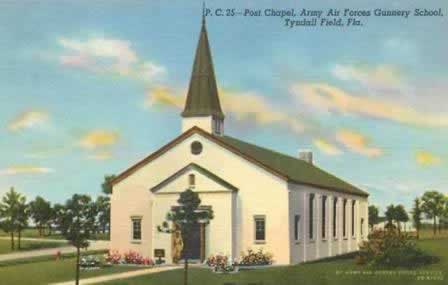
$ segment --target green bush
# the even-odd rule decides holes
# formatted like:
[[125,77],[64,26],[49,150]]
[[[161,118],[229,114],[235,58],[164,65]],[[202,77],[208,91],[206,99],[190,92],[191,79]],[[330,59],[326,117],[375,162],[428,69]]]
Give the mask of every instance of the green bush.
[[366,264],[375,266],[394,267],[416,267],[436,262],[437,258],[429,255],[417,247],[415,241],[410,236],[405,233],[400,233],[395,229],[389,229],[387,230],[376,230],[369,234],[368,241],[364,241],[360,246],[360,250],[359,254],[355,259],[357,264]]

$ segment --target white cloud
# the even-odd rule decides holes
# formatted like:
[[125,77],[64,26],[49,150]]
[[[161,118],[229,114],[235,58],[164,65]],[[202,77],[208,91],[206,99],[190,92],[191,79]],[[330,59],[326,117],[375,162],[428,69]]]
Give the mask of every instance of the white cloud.
[[0,175],[9,175],[30,174],[45,174],[53,172],[54,170],[50,168],[37,166],[29,165],[15,165],[2,169],[0,169]]
[[372,146],[368,138],[365,136],[357,132],[352,130],[343,129],[336,132],[336,139],[339,143],[343,144],[346,148],[356,153],[370,157],[377,157],[383,155],[383,150],[377,147]]
[[[241,121],[251,122],[261,126],[271,125],[280,126],[299,134],[303,134],[307,129],[311,129],[311,122],[303,120],[297,115],[295,116],[290,114],[284,110],[274,107],[268,102],[264,96],[252,91],[242,92],[229,91],[225,90],[220,90],[220,99],[222,106],[226,113]],[[147,108],[156,105],[175,107],[179,109],[183,108],[185,101],[184,92],[166,87],[159,87],[148,90],[144,103],[144,107]]]
[[319,150],[328,155],[332,155],[333,156],[342,154],[342,151],[335,145],[331,143],[324,139],[318,138],[320,139],[315,139],[314,138],[313,143]]
[[333,111],[387,120],[410,125],[426,127],[448,127],[448,115],[443,113],[423,112],[409,106],[404,105],[400,103],[389,100],[369,97],[350,93],[339,88],[325,83],[308,83],[306,84],[297,84],[292,86],[291,91],[294,96],[303,103],[313,107],[318,110]]
[[150,61],[144,60],[138,56],[137,52],[132,47],[132,43],[126,40],[100,37],[95,37],[84,40],[67,38],[60,38],[58,41],[59,45],[64,49],[64,53],[59,56],[59,62],[64,66],[81,69],[96,73],[105,74],[109,74],[128,77],[146,81],[152,81],[157,80],[166,73],[165,68]]
[[17,115],[17,116],[8,123],[8,129],[15,132],[27,129],[36,128],[34,127],[40,126],[44,124],[48,121],[49,117],[49,116],[48,112],[36,110],[30,110]]
[[347,65],[337,64],[332,68],[331,72],[335,77],[341,80],[348,81],[356,81],[360,83],[364,86],[371,89],[387,89],[396,88],[401,85],[402,76],[398,69],[394,66],[390,65],[380,65],[373,67],[362,65]]
[[90,150],[111,146],[117,143],[119,139],[119,135],[117,132],[106,130],[101,129],[97,129],[89,132],[85,134],[80,138],[79,145],[83,148]]
[[431,152],[423,150],[420,150],[416,152],[415,157],[417,163],[423,166],[427,166],[439,164],[442,162],[442,159],[437,155]]

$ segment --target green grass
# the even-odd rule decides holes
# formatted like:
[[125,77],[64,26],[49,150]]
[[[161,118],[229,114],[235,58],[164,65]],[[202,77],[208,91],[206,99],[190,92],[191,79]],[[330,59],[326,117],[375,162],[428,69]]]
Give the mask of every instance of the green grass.
[[[399,269],[389,271],[373,270],[361,266],[355,265],[353,259],[349,258],[341,258],[292,266],[276,267],[241,272],[237,274],[226,275],[214,274],[207,269],[191,268],[190,273],[189,284],[194,285],[251,285],[292,285],[298,284],[309,285],[307,284],[320,285],[340,284],[347,285],[388,285],[403,284],[407,285],[428,284],[448,284],[448,278],[447,274],[448,268],[448,251],[447,249],[448,239],[439,239],[435,240],[425,240],[417,242],[421,248],[432,254],[440,257],[439,263],[419,268],[417,270]],[[165,272],[109,282],[103,284],[112,285],[155,285],[159,284],[168,285],[175,285],[182,284],[182,270],[174,270],[176,271]],[[414,274],[426,276],[435,277],[440,272],[445,280],[438,280],[422,281]],[[425,275],[425,272],[430,274]]]
[[[53,233],[50,235],[48,235],[48,231],[45,231],[43,235],[41,237],[39,234],[38,230],[34,228],[27,228],[29,229],[25,229],[22,233],[22,237],[27,238],[32,238],[53,239],[65,239],[61,234]],[[98,233],[91,239],[100,240],[109,240],[109,235],[107,234]],[[7,233],[2,230],[0,230],[0,236],[3,237],[9,237],[9,234]]]
[[[22,240],[21,243],[21,248],[20,250],[16,249],[17,250],[12,251],[10,245],[10,240],[8,239],[0,239],[0,254],[3,254],[19,252],[32,250],[41,249],[51,248],[55,248],[68,245],[66,244],[68,243],[60,242],[54,242],[46,241],[44,242],[40,241],[36,241]],[[17,249],[18,244],[16,239],[15,244],[15,245]]]
[[[15,259],[12,260],[0,261],[0,267],[4,267],[16,265],[26,264],[40,262],[49,261],[53,261],[55,258],[56,252],[52,255],[46,255],[42,256],[30,257]],[[87,250],[89,251],[84,251],[80,254],[85,255],[103,255],[109,251],[107,250]],[[65,253],[61,255],[61,258],[66,258],[66,259],[75,257],[77,253]]]
[[[53,239],[64,239],[64,237],[62,235],[58,234],[53,234],[51,235],[45,234],[41,236],[39,234],[38,230],[34,228],[29,228],[24,230],[23,230],[21,235],[25,238],[34,238]],[[0,230],[0,236],[9,237],[9,233],[3,232],[5,231]],[[15,234],[15,237],[17,237],[17,234]]]
[[438,230],[435,236],[433,233],[433,229],[431,228],[424,228],[426,229],[422,229],[419,234],[420,235],[420,239],[447,239],[448,237],[448,230],[446,229],[442,229],[441,233],[440,231],[440,234]]
[[[42,260],[38,258],[30,260],[23,260],[22,263],[9,263],[0,266],[0,284],[28,285],[29,284],[37,285],[42,284],[47,284],[55,282],[60,282],[73,280],[75,276],[75,265],[76,259],[72,256],[70,257],[66,257],[61,260],[56,261],[53,256],[51,259],[46,258]],[[105,267],[99,270],[85,271],[81,271],[81,278],[85,278],[97,276],[136,270],[141,268],[137,267],[119,266],[115,266],[111,267]]]

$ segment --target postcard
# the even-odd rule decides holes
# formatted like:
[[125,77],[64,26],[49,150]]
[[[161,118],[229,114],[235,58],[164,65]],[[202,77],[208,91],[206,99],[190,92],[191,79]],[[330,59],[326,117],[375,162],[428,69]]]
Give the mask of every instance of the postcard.
[[441,0],[415,1],[324,1],[247,1],[65,0],[0,1],[0,100],[0,284],[52,284],[281,285],[336,284],[448,284],[448,96],[448,2]]

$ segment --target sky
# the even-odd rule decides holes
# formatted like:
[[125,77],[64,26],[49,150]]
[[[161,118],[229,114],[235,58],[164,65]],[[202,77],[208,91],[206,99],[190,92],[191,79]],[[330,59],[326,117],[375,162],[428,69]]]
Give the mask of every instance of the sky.
[[[226,17],[208,16],[207,25],[222,106],[226,115],[225,134],[294,156],[302,149],[312,149],[316,165],[368,191],[370,202],[383,208],[392,203],[402,203],[409,209],[414,198],[429,189],[448,193],[448,97],[447,17],[367,17],[361,27],[285,27],[283,19],[276,17]],[[99,194],[104,175],[119,173],[179,135],[181,131],[180,114],[189,80],[200,28],[202,1],[0,1],[0,195],[13,186],[30,200],[39,194],[53,202],[63,202],[75,193]],[[205,2],[209,9],[303,9],[389,9],[440,8],[448,16],[448,3],[444,1],[367,1],[338,1],[338,6],[331,1],[272,1],[216,1]]]

